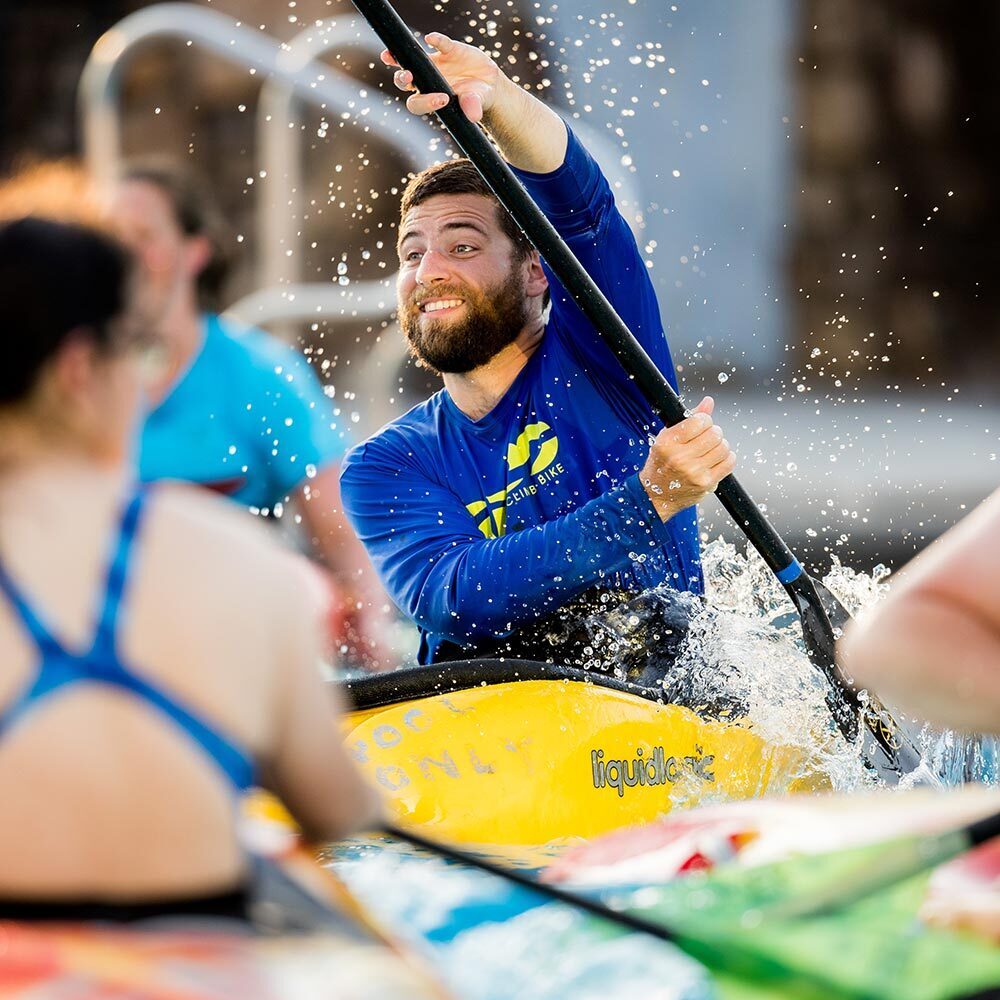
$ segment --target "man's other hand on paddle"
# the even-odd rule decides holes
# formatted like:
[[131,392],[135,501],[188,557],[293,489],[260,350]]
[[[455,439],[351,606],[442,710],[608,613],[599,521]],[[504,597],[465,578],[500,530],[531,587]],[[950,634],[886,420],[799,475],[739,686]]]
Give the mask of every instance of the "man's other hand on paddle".
[[712,397],[705,397],[689,417],[674,426],[661,430],[652,444],[645,464],[640,473],[640,479],[660,518],[665,521],[681,511],[696,504],[715,489],[721,481],[735,470],[736,457],[724,437],[721,429],[711,418],[715,403]]

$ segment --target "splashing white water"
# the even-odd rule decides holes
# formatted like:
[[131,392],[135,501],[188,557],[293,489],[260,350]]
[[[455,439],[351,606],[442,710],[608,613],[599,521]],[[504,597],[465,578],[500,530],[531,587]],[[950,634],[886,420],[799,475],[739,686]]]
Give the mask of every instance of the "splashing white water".
[[[780,583],[752,547],[744,553],[719,537],[704,547],[702,559],[707,596],[680,595],[665,587],[586,619],[591,638],[588,667],[635,678],[637,657],[644,665],[643,682],[648,684],[658,644],[670,649],[656,680],[667,698],[723,718],[739,719],[769,743],[795,749],[800,766],[786,775],[787,784],[806,776],[818,776],[835,791],[848,791],[877,781],[862,765],[859,745],[848,743],[840,736],[826,703],[827,681],[806,656],[798,615]],[[892,712],[921,752],[923,764],[902,786],[918,783],[955,784],[970,780],[996,780],[993,746],[950,732],[938,732]],[[886,595],[888,570],[880,564],[868,574],[843,565],[834,557],[833,568],[822,581],[854,616]]]

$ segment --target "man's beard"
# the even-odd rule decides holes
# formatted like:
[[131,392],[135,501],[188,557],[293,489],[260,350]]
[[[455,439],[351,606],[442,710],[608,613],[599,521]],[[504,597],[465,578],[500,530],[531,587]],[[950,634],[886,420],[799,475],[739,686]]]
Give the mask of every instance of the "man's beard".
[[[516,268],[504,281],[482,293],[457,285],[435,287],[431,292],[416,296],[399,308],[399,320],[410,346],[410,352],[426,366],[437,373],[464,374],[486,364],[504,348],[515,341],[526,323],[528,312],[524,278]],[[421,300],[459,298],[464,302],[465,315],[460,318],[435,320],[420,311]]]

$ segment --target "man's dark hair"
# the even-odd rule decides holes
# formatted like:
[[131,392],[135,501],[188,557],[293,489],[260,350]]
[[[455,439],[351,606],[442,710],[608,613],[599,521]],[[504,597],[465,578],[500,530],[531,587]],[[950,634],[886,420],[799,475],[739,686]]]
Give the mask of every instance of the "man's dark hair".
[[478,171],[468,159],[460,158],[433,165],[417,174],[409,181],[402,195],[400,214],[401,219],[412,209],[432,197],[443,195],[475,194],[488,198],[495,204],[498,220],[504,233],[514,245],[517,260],[522,260],[533,250],[532,246],[508,212],[500,203]]
[[39,217],[26,217],[0,222],[0,300],[3,304],[3,321],[8,331],[4,347],[4,362],[0,369],[0,406],[21,402],[30,394],[45,364],[55,355],[71,334],[80,333],[92,339],[101,349],[112,350],[110,324],[125,308],[131,262],[126,250],[109,235],[86,225],[59,222]]
[[205,236],[211,245],[211,258],[198,276],[197,282],[199,305],[204,309],[216,311],[222,307],[221,295],[232,261],[228,245],[226,224],[203,180],[189,169],[170,159],[159,156],[132,160],[125,164],[121,177],[123,181],[135,181],[151,184],[162,192],[169,202],[180,230],[187,236]]

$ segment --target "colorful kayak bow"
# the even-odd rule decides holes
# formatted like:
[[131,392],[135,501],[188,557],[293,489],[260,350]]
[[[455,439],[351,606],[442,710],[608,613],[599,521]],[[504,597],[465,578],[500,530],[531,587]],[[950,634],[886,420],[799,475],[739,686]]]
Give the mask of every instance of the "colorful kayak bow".
[[770,996],[794,1000],[883,1000],[905,995],[910,1000],[948,1000],[961,996],[995,996],[987,991],[1000,987],[1000,950],[985,940],[924,925],[915,917],[929,877],[930,869],[1000,834],[1000,813],[942,833],[896,839],[819,855],[800,856],[755,867],[729,865],[714,871],[677,878],[664,885],[614,890],[602,900],[537,881],[534,877],[391,825],[383,828],[386,834],[457,863],[479,869],[618,926],[672,943],[706,966],[730,998]]

